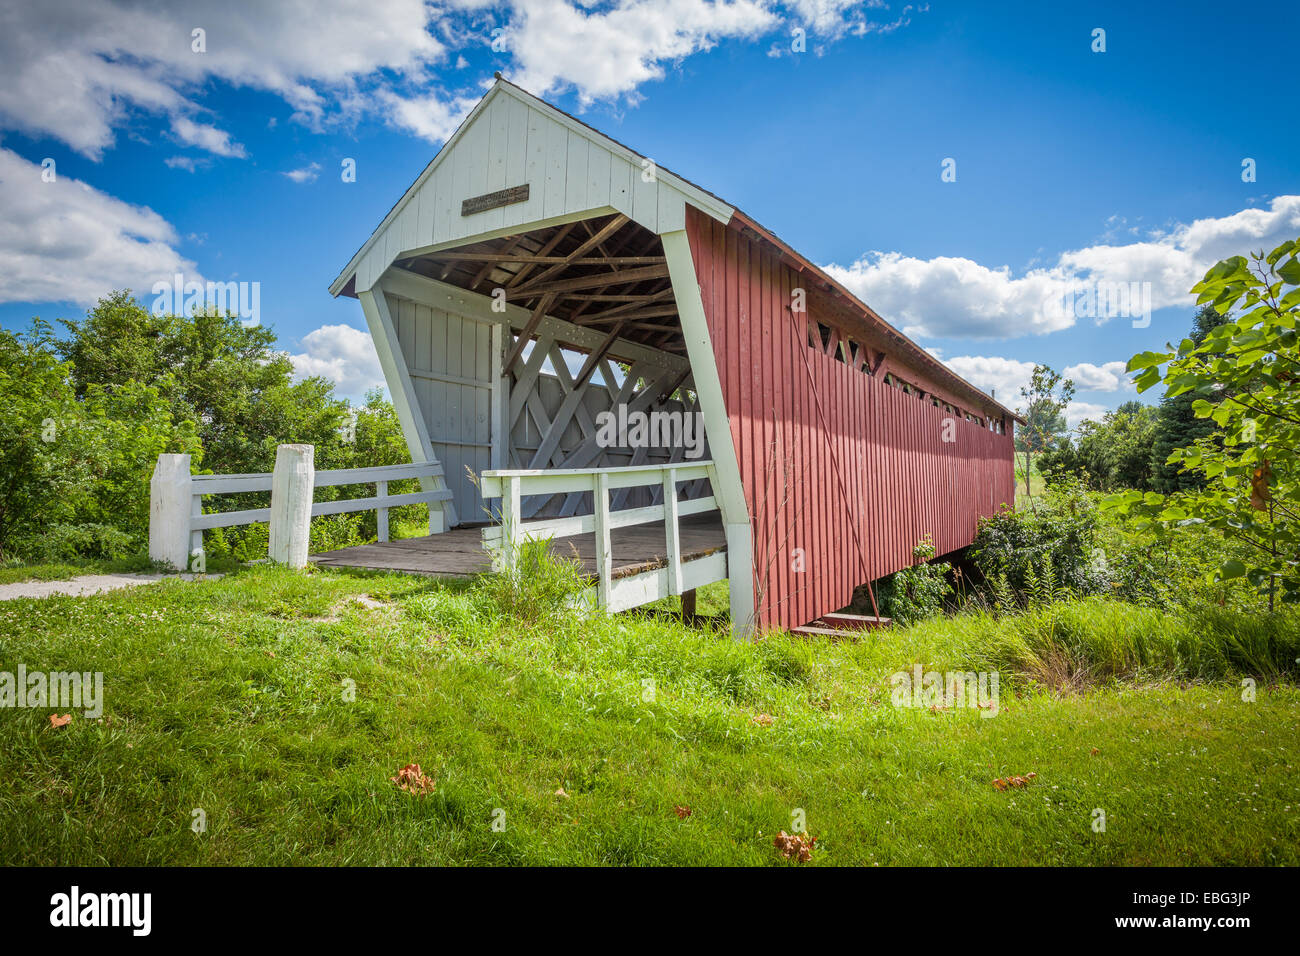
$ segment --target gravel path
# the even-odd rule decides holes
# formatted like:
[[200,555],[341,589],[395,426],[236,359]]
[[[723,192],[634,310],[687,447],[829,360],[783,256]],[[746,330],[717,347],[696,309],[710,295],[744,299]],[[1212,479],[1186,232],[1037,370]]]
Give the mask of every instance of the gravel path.
[[83,575],[64,580],[44,581],[36,580],[0,585],[0,601],[21,598],[42,598],[57,594],[77,596],[83,596],[156,582],[165,578],[176,578],[188,581],[201,577],[217,579],[221,574],[199,575],[186,573],[177,575],[141,574],[103,574]]

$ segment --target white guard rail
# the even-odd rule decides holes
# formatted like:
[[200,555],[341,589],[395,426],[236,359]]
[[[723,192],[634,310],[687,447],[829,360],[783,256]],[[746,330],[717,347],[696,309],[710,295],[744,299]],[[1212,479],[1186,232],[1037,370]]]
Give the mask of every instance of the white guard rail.
[[[717,487],[713,461],[701,462],[585,469],[492,470],[482,473],[480,489],[484,499],[501,498],[500,523],[483,529],[484,547],[492,553],[499,569],[514,562],[518,545],[526,539],[559,538],[588,533],[595,534],[596,582],[588,596],[609,611],[624,610],[668,596],[675,596],[727,577],[726,550],[683,561],[679,518],[719,510],[714,495],[688,500],[679,499],[677,484],[707,477]],[[665,566],[614,577],[611,531],[661,520],[665,524]],[[561,494],[575,492],[593,492],[593,514],[523,521],[521,503],[523,496]],[[660,504],[610,511],[610,491],[644,486],[661,487],[663,496]]]
[[[203,562],[203,533],[206,529],[272,522],[272,538],[293,539],[299,552],[305,548],[309,527],[276,528],[275,473],[211,475],[190,475],[189,455],[160,455],[151,483],[150,555],[153,559],[165,562],[178,569],[189,569],[196,559]],[[388,494],[388,482],[420,478],[422,485],[441,484],[443,469],[439,463],[424,463],[319,471],[314,471],[310,446],[281,446],[276,460],[279,468],[286,449],[298,449],[299,464],[293,471],[305,495],[314,488],[373,483],[377,490],[373,497],[311,502],[309,515],[304,501],[300,512],[309,521],[310,517],[373,510],[378,511],[378,541],[389,540],[388,509],[402,505],[439,502],[450,499],[453,493],[445,488],[424,487],[420,492]],[[271,507],[212,513],[203,513],[203,498],[207,496],[272,491]],[[430,534],[443,531],[441,509],[430,508]],[[301,567],[300,561],[291,559],[286,562]]]

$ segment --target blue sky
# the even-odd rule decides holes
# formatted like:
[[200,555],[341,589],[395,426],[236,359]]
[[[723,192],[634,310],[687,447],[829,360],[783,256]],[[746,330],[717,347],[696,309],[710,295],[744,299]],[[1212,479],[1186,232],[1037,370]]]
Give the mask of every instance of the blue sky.
[[[1072,371],[1080,387],[1072,418],[1097,414],[1135,396],[1119,371],[1130,354],[1184,335],[1192,312],[1186,289],[1215,259],[1300,235],[1300,143],[1287,109],[1300,16],[1294,4],[1252,4],[1247,15],[1218,4],[1094,4],[850,3],[843,0],[628,0],[577,5],[570,0],[326,1],[310,23],[280,5],[198,1],[161,12],[124,0],[54,1],[11,16],[0,47],[0,318],[5,327],[81,314],[97,296],[127,285],[151,302],[150,286],[181,268],[188,277],[259,282],[261,314],[305,372],[327,374],[354,396],[378,376],[356,301],[330,299],[326,287],[498,71],[735,204],[849,285],[879,312],[979,385],[1010,401],[1035,361]],[[1130,318],[1054,315],[1042,305],[1070,290],[1110,282],[1147,283],[1155,310],[1148,328]],[[339,164],[356,160],[356,182],[342,182]],[[42,182],[40,163],[55,162],[56,182]],[[796,27],[806,31],[805,51],[791,50]],[[955,160],[955,182],[940,178],[945,159]],[[1105,52],[1093,52],[1095,29],[1105,30]],[[204,52],[194,51],[193,28],[204,29]],[[1255,160],[1255,182],[1242,181],[1247,158]]]

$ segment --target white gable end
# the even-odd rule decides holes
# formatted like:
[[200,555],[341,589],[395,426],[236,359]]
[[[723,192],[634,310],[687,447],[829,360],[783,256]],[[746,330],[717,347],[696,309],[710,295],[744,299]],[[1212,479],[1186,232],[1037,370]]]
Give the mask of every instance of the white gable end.
[[[641,156],[513,86],[499,79],[332,285],[330,293],[338,295],[355,274],[355,292],[368,291],[396,259],[494,237],[618,211],[651,231],[659,234],[684,229],[687,201],[723,222],[730,220],[733,208],[668,171],[656,168],[648,174]],[[524,184],[530,188],[527,201],[462,216],[462,201]]]

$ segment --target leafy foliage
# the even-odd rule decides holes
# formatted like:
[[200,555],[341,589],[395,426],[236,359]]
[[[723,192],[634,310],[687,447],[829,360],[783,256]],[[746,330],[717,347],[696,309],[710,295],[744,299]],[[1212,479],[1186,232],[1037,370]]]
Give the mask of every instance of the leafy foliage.
[[[1170,455],[1178,448],[1190,447],[1199,439],[1207,439],[1221,434],[1222,430],[1210,417],[1197,417],[1193,406],[1198,397],[1190,391],[1175,395],[1166,395],[1159,405],[1156,432],[1153,438],[1151,454],[1151,479],[1148,485],[1134,485],[1130,487],[1166,493],[1202,487],[1206,481],[1199,473],[1182,470],[1177,463],[1169,463]],[[1188,336],[1199,345],[1211,331],[1229,320],[1211,305],[1207,304],[1198,309]]]
[[1105,588],[1098,552],[1098,517],[1095,505],[1078,479],[1061,480],[1049,488],[1044,503],[1029,510],[1016,511],[1006,510],[981,520],[969,554],[986,580],[1002,581],[1018,603],[1026,606],[1040,591],[1044,581],[1050,581],[1053,589],[1059,587],[1080,595],[1099,593]]
[[[62,321],[68,337],[59,341],[39,318],[26,335],[0,330],[0,391],[7,399],[7,414],[0,422],[0,556],[17,553],[49,560],[67,560],[79,555],[113,559],[145,543],[149,516],[149,480],[159,453],[190,453],[194,468],[221,473],[265,472],[273,467],[276,445],[290,441],[314,444],[318,469],[404,463],[409,455],[394,410],[375,390],[358,409],[333,395],[332,385],[320,377],[294,381],[291,360],[275,348],[275,334],[266,327],[244,327],[237,318],[224,315],[154,316],[124,291],[106,296],[79,321]],[[376,534],[376,517],[368,513],[314,519],[311,545],[323,549],[359,543]],[[210,530],[204,538],[207,554],[249,560],[266,556],[266,526]],[[219,510],[266,507],[265,495],[230,495],[208,503]],[[394,527],[414,523],[425,515],[424,505],[393,509],[389,516]],[[319,499],[363,496],[367,487],[321,488]],[[415,480],[391,484],[393,494],[419,488]]]
[[1137,528],[1207,525],[1248,548],[1245,558],[1230,557],[1213,573],[1216,580],[1244,578],[1272,604],[1279,593],[1282,601],[1300,601],[1300,386],[1300,346],[1297,341],[1297,319],[1300,314],[1300,243],[1290,240],[1268,253],[1232,257],[1217,263],[1191,291],[1224,315],[1238,309],[1238,317],[1212,328],[1199,343],[1190,337],[1162,352],[1147,351],[1133,357],[1127,367],[1138,372],[1137,387],[1144,391],[1163,381],[1170,396],[1192,395],[1192,412],[1224,429],[1221,441],[1202,438],[1171,453],[1169,461],[1204,479],[1205,486],[1167,494],[1132,491],[1113,497],[1107,504],[1119,513],[1132,516]]
[[1158,414],[1155,409],[1137,402],[1127,402],[1114,411],[1106,414],[1101,422],[1085,421],[1079,426],[1077,443],[1060,440],[1038,458],[1038,467],[1051,481],[1065,475],[1078,475],[1092,488],[1109,491],[1125,488],[1147,489],[1151,482],[1151,448],[1156,435]]
[[905,625],[940,613],[946,598],[954,592],[947,579],[952,569],[948,562],[930,563],[936,554],[931,536],[927,534],[913,549],[913,564],[891,575],[882,582],[878,590],[881,612],[899,624]]

